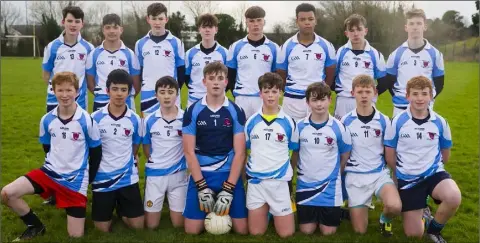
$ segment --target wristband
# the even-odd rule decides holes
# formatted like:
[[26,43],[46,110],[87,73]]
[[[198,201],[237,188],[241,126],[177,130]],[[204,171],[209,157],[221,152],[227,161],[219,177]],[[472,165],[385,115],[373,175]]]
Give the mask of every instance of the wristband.
[[198,191],[201,191],[207,188],[207,184],[205,178],[203,178],[200,180],[195,182],[195,184],[197,188]]
[[223,186],[222,184],[222,189],[227,192],[231,194],[233,194],[233,191],[235,187],[235,185],[227,181],[224,181]]

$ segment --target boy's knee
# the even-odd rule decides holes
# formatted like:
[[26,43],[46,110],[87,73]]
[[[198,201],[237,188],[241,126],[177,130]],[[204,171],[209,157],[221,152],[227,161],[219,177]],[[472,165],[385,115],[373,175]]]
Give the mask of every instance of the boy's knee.
[[0,193],[1,195],[1,202],[6,205],[8,205],[9,197],[8,188],[7,190],[5,186],[4,189],[3,187]]

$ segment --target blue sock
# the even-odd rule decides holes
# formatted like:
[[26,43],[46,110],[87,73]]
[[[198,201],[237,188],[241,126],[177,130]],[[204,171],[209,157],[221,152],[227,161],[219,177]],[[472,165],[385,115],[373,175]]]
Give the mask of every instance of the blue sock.
[[383,212],[382,212],[380,216],[380,223],[390,223],[392,219],[385,216]]
[[427,233],[432,234],[439,234],[442,229],[444,228],[444,224],[442,224],[438,223],[435,219],[432,219],[430,222],[429,227],[428,225]]

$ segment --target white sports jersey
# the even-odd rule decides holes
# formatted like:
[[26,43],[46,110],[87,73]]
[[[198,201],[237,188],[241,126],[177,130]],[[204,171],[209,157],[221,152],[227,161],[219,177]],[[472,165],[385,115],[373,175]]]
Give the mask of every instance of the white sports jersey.
[[310,117],[304,118],[298,122],[297,127],[299,134],[299,144],[298,148],[299,158],[297,168],[297,191],[296,202],[301,205],[324,206],[340,206],[342,203],[342,192],[340,170],[341,166],[340,161],[340,155],[347,152],[351,151],[351,140],[350,135],[343,124],[329,114],[329,120],[322,124],[315,124],[310,121]]
[[359,119],[355,109],[344,116],[341,121],[346,127],[350,135],[352,143],[352,149],[349,160],[347,162],[345,169],[346,172],[359,173],[376,173],[381,171],[385,168],[386,164],[384,156],[384,148],[383,141],[386,129],[391,125],[389,118],[376,109],[375,108],[375,113],[372,120],[365,124]]
[[143,127],[144,131],[143,144],[150,145],[150,156],[145,166],[145,176],[163,176],[175,173],[186,169],[186,162],[183,150],[182,135],[183,110],[179,109],[175,120],[170,121],[166,121],[162,116],[160,109],[154,113],[150,114],[144,121]]
[[[131,49],[125,46],[122,41],[120,49],[112,53],[105,49],[102,41],[102,44],[94,49],[87,58],[87,74],[95,77],[96,86],[94,92],[94,102],[105,104],[109,102],[109,97],[106,88],[106,82],[110,72],[116,69],[122,69],[128,72],[132,76],[140,75],[140,68],[138,60]],[[134,88],[132,88],[131,97],[135,94]]]
[[246,172],[248,177],[254,178],[249,180],[249,183],[258,184],[261,180],[270,179],[289,181],[292,177],[293,172],[290,163],[289,149],[295,149],[298,144],[298,133],[296,129],[294,120],[283,112],[282,108],[275,119],[268,123],[263,117],[262,109],[261,109],[247,120],[245,127],[246,143],[247,149],[251,149],[247,164]]
[[388,127],[385,137],[384,145],[396,149],[396,175],[398,179],[409,183],[401,189],[405,189],[413,186],[427,177],[432,175],[437,172],[444,171],[444,166],[441,151],[443,149],[448,149],[452,147],[452,139],[449,125],[445,119],[429,108],[430,117],[428,122],[419,125],[412,120],[412,116],[409,105],[407,109],[393,118],[391,127]]
[[201,51],[200,43],[193,47],[186,52],[185,69],[186,67],[186,75],[190,75],[190,80],[186,80],[189,93],[188,98],[190,102],[194,102],[203,98],[206,94],[206,88],[202,81],[204,76],[203,71],[204,68],[208,63],[218,61],[224,64],[226,63],[227,49],[222,46],[217,42],[215,50],[207,55]]
[[[185,62],[184,58],[185,54],[184,46],[181,40],[167,30],[168,33],[165,39],[157,43],[150,38],[150,32],[135,43],[135,54],[137,57],[142,68],[142,77],[141,102],[146,109],[141,108],[143,112],[150,113],[155,112],[159,107],[158,101],[156,100],[155,93],[155,85],[157,80],[165,76],[170,76],[176,79],[178,78],[177,67],[184,66]],[[147,109],[144,105],[148,102]]]
[[386,74],[385,60],[382,54],[374,48],[370,46],[369,42],[365,40],[366,44],[364,49],[364,53],[357,55],[352,51],[352,43],[349,41],[343,46],[338,49],[336,56],[337,63],[336,68],[335,90],[338,96],[348,97],[352,97],[351,93],[352,89],[352,82],[355,77],[362,74],[368,75],[376,80],[385,76]]
[[[444,67],[443,54],[434,47],[425,39],[426,44],[424,49],[417,53],[412,52],[408,47],[408,43],[405,42],[393,52],[390,55],[387,62],[387,73],[393,75],[398,76],[393,88],[394,94],[392,100],[395,107],[405,107],[409,104],[406,98],[406,86],[408,81],[415,76],[424,76],[428,78],[432,81],[432,85],[434,85],[433,78],[444,75]],[[433,92],[433,96],[437,95],[434,87]]]
[[325,68],[330,66],[336,64],[335,57],[335,48],[330,42],[316,34],[314,42],[311,45],[307,46],[300,44],[297,37],[298,33],[297,33],[286,41],[282,46],[277,59],[277,68],[287,72],[285,92],[285,96],[301,99],[305,97],[305,93],[307,86],[314,82],[325,81]]
[[125,114],[120,118],[113,117],[109,112],[108,108],[110,104],[107,105],[96,111],[91,115],[98,124],[102,143],[102,158],[99,169],[92,186],[92,190],[100,192],[113,191],[137,183],[139,179],[138,174],[138,170],[134,162],[133,149],[133,145],[139,145],[141,141],[140,129],[141,123],[140,117],[133,111],[127,108]]
[[279,50],[279,46],[275,43],[265,37],[264,44],[257,47],[252,46],[248,41],[247,37],[242,38],[231,45],[228,51],[227,62],[226,66],[233,69],[237,69],[237,74],[235,86],[232,95],[237,96],[241,95],[246,96],[259,96],[258,78],[267,72],[274,72],[276,69],[276,61]]
[[78,35],[76,45],[70,46],[64,43],[64,31],[62,34],[56,39],[51,42],[45,47],[42,67],[44,71],[50,72],[51,75],[49,81],[47,92],[47,105],[57,105],[58,103],[51,84],[51,80],[56,73],[66,71],[74,72],[79,80],[79,94],[77,102],[84,109],[86,109],[87,99],[87,89],[86,76],[85,74],[87,58],[90,52],[94,49],[93,45],[82,38],[80,34]]
[[42,169],[48,176],[61,185],[69,189],[82,194],[86,196],[89,179],[89,166],[88,162],[89,154],[89,148],[97,147],[101,145],[100,136],[97,124],[86,111],[78,106],[71,121],[65,124],[58,118],[58,106],[43,116],[40,122],[39,137],[40,143],[50,145],[50,150],[47,154]]

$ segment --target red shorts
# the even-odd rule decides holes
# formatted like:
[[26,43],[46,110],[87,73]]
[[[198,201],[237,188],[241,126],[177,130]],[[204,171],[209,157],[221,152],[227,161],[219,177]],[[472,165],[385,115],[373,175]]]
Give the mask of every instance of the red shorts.
[[35,169],[26,174],[29,179],[38,184],[39,187],[44,191],[40,193],[41,198],[48,199],[51,195],[55,196],[56,201],[56,205],[58,208],[81,207],[86,208],[87,197],[80,193],[74,191],[58,183],[52,179],[41,170],[39,169]]

